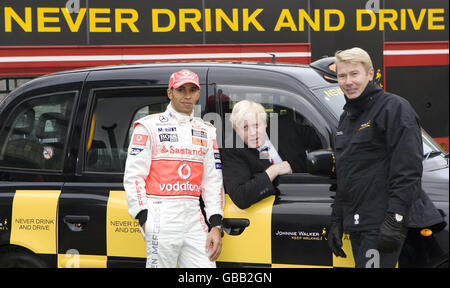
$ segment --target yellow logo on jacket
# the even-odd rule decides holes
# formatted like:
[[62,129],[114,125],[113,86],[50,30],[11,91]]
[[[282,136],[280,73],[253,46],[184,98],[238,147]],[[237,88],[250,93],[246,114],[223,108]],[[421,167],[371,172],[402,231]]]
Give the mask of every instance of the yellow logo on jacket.
[[359,131],[363,129],[367,128],[371,126],[371,120],[368,121],[368,122],[361,124],[360,129],[359,127]]

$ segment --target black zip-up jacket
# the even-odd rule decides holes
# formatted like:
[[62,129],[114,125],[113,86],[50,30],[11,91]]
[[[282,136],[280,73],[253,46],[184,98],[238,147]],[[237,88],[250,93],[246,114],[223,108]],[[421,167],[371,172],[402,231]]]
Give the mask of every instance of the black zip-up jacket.
[[378,229],[385,218],[386,212],[397,213],[404,216],[407,221],[413,202],[418,199],[421,192],[421,184],[423,152],[423,147],[419,117],[408,102],[399,96],[386,92],[371,81],[357,99],[348,99],[340,119],[335,141],[337,188],[336,196],[333,207],[333,216],[343,221],[344,231],[348,232]]

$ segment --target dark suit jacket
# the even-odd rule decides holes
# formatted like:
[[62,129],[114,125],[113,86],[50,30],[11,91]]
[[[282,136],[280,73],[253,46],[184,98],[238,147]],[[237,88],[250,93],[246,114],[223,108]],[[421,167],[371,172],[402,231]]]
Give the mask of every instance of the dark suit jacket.
[[226,149],[221,149],[222,168],[225,190],[232,200],[241,210],[249,207],[253,204],[271,195],[278,193],[277,189],[271,182],[269,177],[265,171],[271,164],[269,160],[259,158],[259,150],[251,148],[230,148]]
[[[270,161],[264,159],[260,159],[258,150],[253,148],[224,148],[220,150],[222,161],[222,168],[225,191],[239,208],[244,209],[249,207],[253,204],[269,196],[279,193],[276,182],[276,178],[273,184],[265,171],[271,165]],[[283,161],[288,161],[294,173],[306,172],[306,150],[316,150],[322,148],[321,142],[316,133],[310,126],[302,125],[291,125],[281,119],[280,124],[278,147],[278,152]]]

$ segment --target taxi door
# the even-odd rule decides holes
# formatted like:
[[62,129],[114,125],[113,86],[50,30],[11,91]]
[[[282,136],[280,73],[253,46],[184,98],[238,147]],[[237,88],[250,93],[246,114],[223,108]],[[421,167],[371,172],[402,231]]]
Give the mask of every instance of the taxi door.
[[129,215],[123,183],[123,175],[130,137],[132,133],[131,124],[136,120],[150,114],[164,111],[168,101],[164,86],[123,88],[92,89],[90,95],[89,109],[83,140],[79,147],[84,148],[78,153],[81,155],[73,181],[65,181],[59,202],[59,214],[58,267],[145,267],[145,243],[139,228],[139,223]]
[[[128,156],[128,148],[133,129],[133,122],[145,116],[165,111],[169,101],[167,94],[167,82],[172,72],[182,69],[175,67],[154,67],[125,71],[120,69],[109,71],[104,74],[100,71],[91,73],[87,79],[81,105],[87,108],[78,115],[78,123],[83,123],[73,136],[73,148],[78,156],[72,159],[75,168],[74,176],[65,182],[59,201],[58,267],[145,267],[146,257],[145,242],[139,228],[139,223],[129,215],[123,181],[125,162]],[[198,74],[202,87],[199,114],[207,95],[207,90],[204,85],[205,73],[202,68],[191,69]]]
[[11,106],[3,111],[2,116],[8,116],[7,120],[0,120],[5,124],[0,136],[0,165],[1,169],[0,198],[0,246],[12,245],[18,248],[8,254],[7,267],[51,267],[56,265],[58,225],[58,202],[62,190],[64,178],[64,167],[68,136],[74,105],[78,96],[78,91],[62,90],[61,86],[48,92],[32,92],[18,102],[18,106]]
[[[222,149],[236,149],[244,146],[238,146],[239,137],[234,133],[229,121],[234,105],[243,100],[248,100],[262,104],[267,114],[267,135],[282,159],[289,162],[294,173],[286,176],[280,176],[273,183],[279,190],[279,195],[270,196],[241,211],[227,195],[225,210],[225,218],[249,220],[249,225],[241,235],[231,237],[225,236],[223,240],[223,251],[218,260],[221,266],[237,265],[247,267],[257,266],[270,267],[330,267],[347,265],[334,258],[328,246],[326,237],[330,224],[331,206],[335,192],[330,189],[334,183],[333,179],[306,174],[306,152],[332,147],[330,137],[332,129],[312,99],[310,91],[289,87],[292,81],[278,74],[255,71],[244,83],[238,79],[231,80],[222,76],[226,71],[210,71],[209,79],[215,83],[215,96],[218,103],[217,109],[225,120],[222,126],[223,136]],[[351,255],[350,251],[344,246],[347,255]],[[280,88],[280,83],[287,84]]]

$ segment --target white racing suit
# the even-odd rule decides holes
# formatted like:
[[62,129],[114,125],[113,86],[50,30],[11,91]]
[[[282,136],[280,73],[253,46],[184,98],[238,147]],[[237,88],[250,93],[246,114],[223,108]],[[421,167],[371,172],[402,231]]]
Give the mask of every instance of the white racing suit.
[[216,141],[216,131],[215,127],[199,118],[180,114],[175,111],[170,104],[165,112],[147,116],[135,122],[133,135],[129,146],[124,177],[124,185],[126,192],[129,213],[134,218],[143,210],[148,209],[148,214],[145,229],[144,237],[146,241],[147,267],[215,267],[215,262],[211,262],[206,251],[206,240],[208,229],[199,205],[199,196],[203,198],[207,218],[217,214],[223,217],[224,197],[220,157]]

